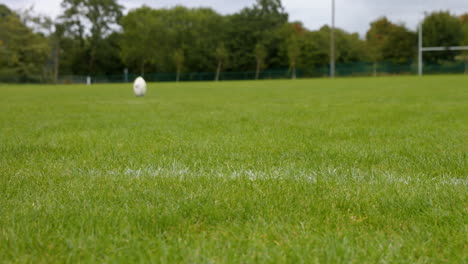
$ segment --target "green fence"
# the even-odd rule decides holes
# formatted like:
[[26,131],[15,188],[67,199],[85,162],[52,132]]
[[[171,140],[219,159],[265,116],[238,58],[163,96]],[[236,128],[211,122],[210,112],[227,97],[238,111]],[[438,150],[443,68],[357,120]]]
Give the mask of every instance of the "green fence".
[[[414,75],[418,72],[416,63],[398,64],[385,62],[376,64],[365,62],[359,62],[357,63],[344,63],[336,65],[336,77],[366,76],[412,75]],[[468,74],[468,65],[462,61],[458,61],[442,64],[424,65],[424,74]],[[90,75],[92,83],[121,83],[133,81],[140,74],[129,74],[125,75],[124,73],[116,75]],[[10,74],[0,74],[0,82],[7,83],[49,83],[53,82],[51,79],[43,76],[16,77]],[[329,73],[329,66],[317,66],[306,69],[296,69],[296,78],[305,78],[328,77]],[[276,70],[262,70],[257,78],[263,80],[284,79],[291,79],[293,74],[290,69],[278,69]],[[194,72],[190,73],[184,72],[179,77],[179,81],[213,81],[216,77],[216,73],[212,72]],[[256,72],[252,71],[244,72],[231,72],[227,71],[220,74],[219,81],[238,80],[256,80]],[[177,73],[148,73],[143,76],[148,82],[173,82],[177,80]],[[59,77],[58,82],[63,84],[74,83],[87,83],[87,76],[73,75],[65,75]]]
[[[401,75],[416,75],[418,71],[417,63],[397,64],[385,62],[376,64],[363,62],[361,63],[336,64],[336,76],[340,77],[363,76],[378,76]],[[440,65],[424,65],[424,74],[463,74],[468,73],[467,65],[463,62],[454,62]],[[329,67],[320,66],[307,69],[296,69],[296,78],[304,78],[329,77]],[[122,73],[121,75],[105,76],[92,76],[92,83],[117,83],[133,81],[140,74],[129,74],[126,76]],[[257,78],[261,80],[286,79],[291,79],[293,74],[290,69],[280,69],[278,70],[262,70]],[[216,77],[216,73],[212,72],[201,72],[189,73],[183,72],[179,77],[179,81],[213,81]],[[219,77],[219,81],[240,80],[256,80],[256,72],[250,71],[248,72],[222,72]],[[148,82],[173,82],[177,80],[177,73],[148,73],[143,76]],[[63,77],[59,79],[61,83],[74,83],[79,82],[83,83],[87,80],[85,76],[78,77],[73,75],[72,78]]]

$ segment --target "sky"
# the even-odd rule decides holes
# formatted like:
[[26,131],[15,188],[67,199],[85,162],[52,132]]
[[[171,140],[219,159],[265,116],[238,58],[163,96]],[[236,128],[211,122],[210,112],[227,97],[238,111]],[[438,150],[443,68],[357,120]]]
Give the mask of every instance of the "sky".
[[[437,10],[448,10],[455,14],[468,13],[468,0],[335,0],[336,4],[336,26],[351,32],[358,32],[362,37],[369,27],[370,22],[382,16],[386,16],[392,21],[398,23],[403,23],[411,29],[416,29],[418,21],[422,19],[424,12],[429,12]],[[325,24],[330,24],[331,16],[331,0],[282,0],[283,5],[290,16],[290,21],[299,21],[303,22],[306,28],[313,30],[318,29]],[[190,7],[210,7],[223,14],[228,14],[236,12],[244,7],[253,5],[256,0],[118,0],[126,9],[126,11],[140,6],[144,4],[155,8],[172,7],[176,5],[182,5]],[[53,17],[57,16],[61,11],[60,4],[62,0],[0,0],[0,3],[4,3],[11,8],[16,9],[22,9],[34,5],[34,10],[40,13],[49,15]]]

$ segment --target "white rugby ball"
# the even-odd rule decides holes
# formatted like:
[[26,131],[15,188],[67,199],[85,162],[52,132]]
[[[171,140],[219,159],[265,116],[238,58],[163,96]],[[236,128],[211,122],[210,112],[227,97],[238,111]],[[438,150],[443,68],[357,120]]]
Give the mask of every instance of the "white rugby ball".
[[134,92],[136,96],[144,96],[146,92],[147,85],[145,81],[142,77],[137,77],[134,82],[133,87]]

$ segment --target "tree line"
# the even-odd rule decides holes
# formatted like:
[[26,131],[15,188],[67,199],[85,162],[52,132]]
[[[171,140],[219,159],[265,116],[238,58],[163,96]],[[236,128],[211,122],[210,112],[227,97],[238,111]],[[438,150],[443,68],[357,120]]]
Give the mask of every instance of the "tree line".
[[[21,81],[57,81],[59,76],[74,75],[120,75],[126,67],[132,73],[141,74],[156,72],[176,72],[178,77],[184,72],[216,72],[217,79],[222,71],[255,71],[258,78],[260,72],[266,69],[289,69],[294,77],[298,68],[305,72],[329,66],[330,40],[330,26],[324,25],[318,30],[309,30],[299,21],[289,21],[288,16],[280,0],[257,0],[253,6],[247,7],[234,14],[222,15],[209,8],[188,8],[181,6],[165,9],[155,9],[145,6],[124,13],[124,8],[115,0],[62,0],[62,14],[56,18],[36,14],[31,10],[16,12],[0,3],[0,80]],[[335,29],[336,53],[336,62],[340,64],[363,62],[376,64],[384,62],[400,65],[415,63],[417,58],[417,32],[401,24],[396,24],[384,16],[372,22],[364,38],[341,29]],[[468,14],[456,16],[447,11],[428,13],[423,22],[424,46],[449,46],[468,45]],[[443,51],[425,54],[425,63],[442,64],[464,59],[468,68],[468,54],[464,52]]]

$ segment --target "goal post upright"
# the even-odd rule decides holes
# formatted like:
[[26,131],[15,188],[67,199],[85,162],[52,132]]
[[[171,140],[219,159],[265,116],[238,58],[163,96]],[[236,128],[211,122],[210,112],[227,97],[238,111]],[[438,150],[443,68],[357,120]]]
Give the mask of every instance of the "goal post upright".
[[332,0],[332,5],[331,10],[332,8],[331,17],[331,22],[330,41],[330,78],[334,78],[335,76],[335,38],[334,34],[335,28],[335,0]]
[[421,76],[423,75],[423,54],[422,37],[422,20],[419,24],[418,37],[418,75]]
[[424,19],[423,4],[423,0],[419,0],[418,2],[420,11],[421,12],[421,16],[418,28],[418,75],[421,76],[423,75],[423,50],[422,52],[423,44],[423,31],[422,33]]

